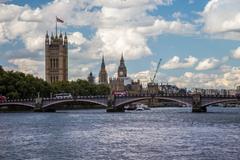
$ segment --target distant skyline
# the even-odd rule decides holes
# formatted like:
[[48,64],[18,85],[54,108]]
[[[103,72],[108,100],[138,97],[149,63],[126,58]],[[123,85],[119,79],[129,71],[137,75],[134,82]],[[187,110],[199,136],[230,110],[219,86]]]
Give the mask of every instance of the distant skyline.
[[159,58],[162,57],[162,62],[157,79],[159,83],[165,83],[174,84],[180,87],[195,88],[193,87],[212,88],[225,88],[229,89],[233,88],[240,83],[240,9],[239,0],[110,0],[57,0],[53,1],[45,0],[39,1],[35,0],[31,1],[23,0],[0,0],[0,64],[7,70],[15,70],[32,74],[39,77],[44,78],[44,40],[46,31],[55,33],[55,17],[57,16],[64,20],[64,24],[59,24],[59,29],[63,32],[67,32],[69,39],[69,80],[80,78],[87,79],[88,74],[91,72],[97,77],[100,69],[102,55],[105,55],[105,61],[108,74],[111,77],[116,75],[117,69],[122,53],[124,53],[125,62],[128,70],[128,75],[135,80],[139,79],[143,82],[148,82],[153,74]]

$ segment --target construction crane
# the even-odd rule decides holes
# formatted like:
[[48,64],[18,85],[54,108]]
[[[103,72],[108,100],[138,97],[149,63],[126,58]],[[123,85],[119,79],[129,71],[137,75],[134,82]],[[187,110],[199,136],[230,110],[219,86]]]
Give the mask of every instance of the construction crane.
[[155,72],[153,78],[149,79],[152,81],[149,83],[148,84],[148,93],[153,94],[158,94],[159,92],[158,84],[154,82],[157,74],[160,67],[160,66],[162,59],[160,58]]
[[159,70],[162,59],[160,58],[155,72],[153,78],[152,77],[151,82],[153,85],[157,74]]

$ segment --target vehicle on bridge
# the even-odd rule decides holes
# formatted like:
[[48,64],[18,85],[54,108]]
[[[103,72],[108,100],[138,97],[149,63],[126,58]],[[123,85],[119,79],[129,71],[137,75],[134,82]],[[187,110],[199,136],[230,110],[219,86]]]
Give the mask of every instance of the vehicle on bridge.
[[239,98],[240,98],[240,92],[238,92],[234,95]]
[[71,94],[72,93],[57,93],[59,94],[56,94],[53,96],[57,98],[55,99],[72,99],[73,98]]
[[123,96],[128,96],[128,92],[126,91],[116,91],[112,93],[114,96],[125,97]]
[[5,102],[7,99],[5,96],[0,96],[0,103]]

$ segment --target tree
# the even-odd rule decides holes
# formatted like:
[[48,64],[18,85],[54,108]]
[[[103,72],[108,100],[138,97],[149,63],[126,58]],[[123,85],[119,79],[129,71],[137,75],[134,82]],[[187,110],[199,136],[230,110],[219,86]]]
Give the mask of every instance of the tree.
[[66,81],[53,83],[54,84],[49,84],[45,81],[43,79],[37,78],[32,75],[19,72],[9,71],[4,71],[0,66],[0,93],[1,95],[5,95],[10,98],[33,98],[37,97],[38,92],[40,92],[40,96],[43,97],[50,97],[50,93],[54,94],[66,92],[66,93],[70,93],[75,96],[98,95],[107,95],[110,93],[110,89],[107,85],[103,85],[91,84],[88,81],[79,79],[75,81],[69,81],[71,82]]

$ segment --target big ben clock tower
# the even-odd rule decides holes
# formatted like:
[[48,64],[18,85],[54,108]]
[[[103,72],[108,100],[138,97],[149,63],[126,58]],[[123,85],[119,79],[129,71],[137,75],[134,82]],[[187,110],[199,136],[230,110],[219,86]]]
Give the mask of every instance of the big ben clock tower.
[[127,77],[127,71],[124,60],[123,55],[124,54],[122,54],[119,67],[118,68],[118,78],[122,78]]

